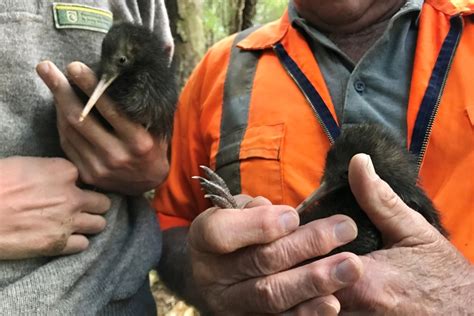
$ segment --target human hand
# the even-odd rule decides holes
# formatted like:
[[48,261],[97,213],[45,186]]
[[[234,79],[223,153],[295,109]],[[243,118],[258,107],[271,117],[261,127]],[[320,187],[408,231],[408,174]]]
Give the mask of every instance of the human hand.
[[299,216],[292,207],[272,205],[267,199],[260,197],[254,199],[241,195],[236,197],[237,202],[245,208],[239,210],[211,208],[202,213],[193,221],[188,233],[188,250],[190,254],[195,284],[211,310],[216,314],[229,315],[272,313],[303,315],[309,311],[313,316],[316,311],[325,315],[336,315],[340,308],[339,301],[331,294],[354,283],[362,274],[360,258],[351,253],[341,253],[309,263],[304,261],[329,253],[333,249],[356,238],[357,231],[355,223],[346,216],[338,215],[315,221],[299,227]]
[[102,216],[110,206],[110,200],[104,195],[79,189],[76,185],[78,173],[76,168],[66,160],[58,158],[11,157],[0,160],[0,203],[0,260],[22,259],[43,256],[62,255],[80,252],[88,247],[89,241],[85,235],[99,233],[106,227],[106,221]]
[[[77,96],[66,78],[52,62],[44,61],[37,65],[37,71],[39,75],[54,95],[57,112],[57,124],[62,148],[68,157],[78,168],[81,180],[85,183],[93,185],[105,190],[130,195],[137,195],[154,188],[162,182],[168,173],[169,167],[167,156],[168,145],[167,141],[155,138],[141,125],[130,121],[117,110],[113,101],[108,96],[103,96],[98,100],[96,107],[105,120],[109,122],[113,129],[112,131],[103,126],[93,115],[89,115],[83,122],[79,122],[79,117],[84,105]],[[94,73],[85,65],[79,62],[72,62],[67,69],[70,77],[86,94],[90,95],[97,84],[97,80]]]
[[474,298],[474,269],[448,240],[444,237],[417,212],[409,208],[376,173],[370,160],[367,155],[359,154],[351,160],[349,172],[349,181],[353,192],[360,206],[364,209],[371,220],[381,232],[387,248],[360,257],[364,265],[364,275],[354,286],[343,289],[336,294],[344,311],[364,314],[397,315],[460,315],[474,312],[472,305]]

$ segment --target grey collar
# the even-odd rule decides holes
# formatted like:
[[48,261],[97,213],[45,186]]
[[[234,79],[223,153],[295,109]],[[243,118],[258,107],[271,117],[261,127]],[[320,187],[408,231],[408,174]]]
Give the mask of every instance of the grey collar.
[[[403,14],[408,11],[421,11],[422,6],[424,2],[424,0],[407,0],[406,2],[394,16],[398,16]],[[290,0],[288,7],[288,12],[290,21],[292,24],[298,20],[299,20],[304,23],[307,23],[304,19],[299,16],[294,5],[293,0]]]

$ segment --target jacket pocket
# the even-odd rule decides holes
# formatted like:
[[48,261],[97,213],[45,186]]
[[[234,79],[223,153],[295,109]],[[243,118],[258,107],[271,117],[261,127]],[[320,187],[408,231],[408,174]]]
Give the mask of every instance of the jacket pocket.
[[[248,127],[245,131],[241,130],[237,130],[226,136],[222,141],[225,145],[216,153],[219,146],[219,139],[213,146],[215,155],[211,156],[211,165],[216,167],[217,173],[222,176],[230,188],[233,194],[240,193],[247,194],[253,196],[263,196],[269,199],[274,203],[281,203],[283,199],[282,193],[281,156],[282,146],[284,137],[285,127],[284,123],[274,124],[275,125],[254,126]],[[239,136],[244,133],[243,139]],[[216,166],[216,161],[220,164]]]

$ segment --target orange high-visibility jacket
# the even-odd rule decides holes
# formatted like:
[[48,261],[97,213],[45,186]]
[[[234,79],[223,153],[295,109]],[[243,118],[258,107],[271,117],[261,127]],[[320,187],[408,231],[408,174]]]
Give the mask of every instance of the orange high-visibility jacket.
[[[333,105],[323,77],[312,52],[303,36],[290,25],[287,12],[280,20],[255,30],[245,32],[222,41],[211,49],[191,76],[181,96],[176,115],[172,147],[171,170],[166,182],[158,189],[154,203],[163,229],[187,225],[211,204],[204,198],[198,181],[191,180],[191,176],[201,174],[199,165],[207,165],[221,174],[230,185],[232,192],[267,197],[275,204],[297,205],[318,186],[330,140],[337,122]],[[443,223],[449,232],[452,243],[470,260],[474,262],[474,19],[470,15],[474,9],[474,0],[426,0],[423,6],[419,21],[419,31],[407,115],[407,142],[410,150],[419,156],[421,185],[441,213]]]

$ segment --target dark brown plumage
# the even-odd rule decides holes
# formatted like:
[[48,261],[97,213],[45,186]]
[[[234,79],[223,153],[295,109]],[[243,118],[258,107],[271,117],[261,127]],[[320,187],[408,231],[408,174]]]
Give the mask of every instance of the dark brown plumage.
[[424,192],[418,185],[418,171],[415,158],[404,148],[400,144],[393,136],[380,126],[365,124],[345,128],[327,153],[325,169],[321,181],[321,186],[317,193],[317,202],[312,204],[300,214],[301,225],[314,220],[338,214],[344,214],[352,218],[358,226],[358,237],[352,242],[336,249],[333,253],[347,251],[359,254],[368,253],[383,247],[383,243],[379,232],[359,206],[349,187],[348,176],[348,168],[351,158],[358,153],[364,153],[370,155],[377,173],[381,178],[387,182],[406,204],[424,216],[433,226],[446,235],[446,233],[441,224],[438,212]]
[[175,110],[177,95],[176,76],[169,64],[168,50],[158,36],[145,27],[128,23],[114,24],[103,40],[100,64],[98,74],[101,79],[97,87],[86,106],[81,118],[82,121],[104,90],[118,104],[119,110],[133,121],[141,124],[157,136],[167,138],[171,137],[173,117]]

